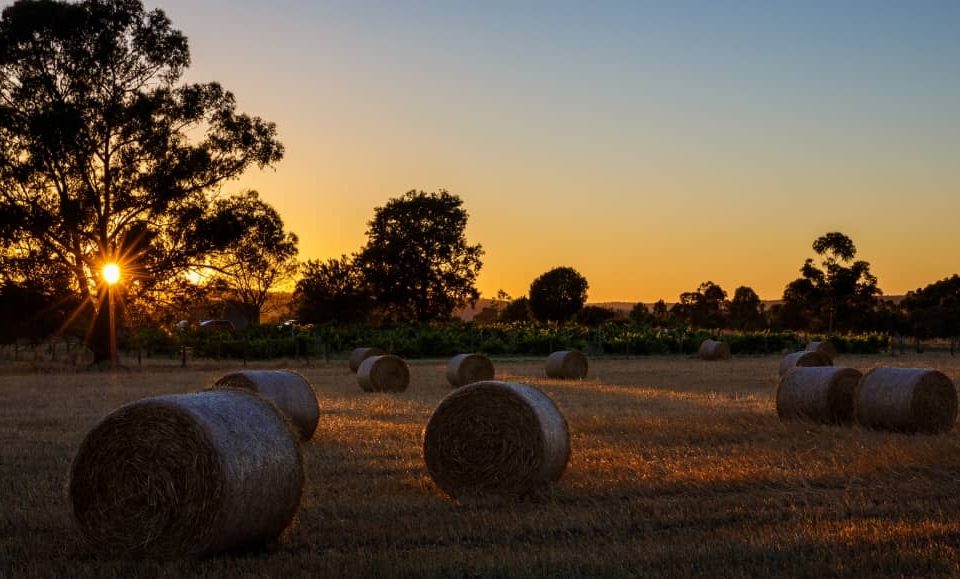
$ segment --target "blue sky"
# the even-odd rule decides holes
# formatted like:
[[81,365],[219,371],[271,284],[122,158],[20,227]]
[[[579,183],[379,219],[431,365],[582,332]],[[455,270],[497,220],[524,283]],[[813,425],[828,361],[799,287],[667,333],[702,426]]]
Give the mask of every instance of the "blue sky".
[[471,215],[467,236],[487,249],[479,288],[489,297],[501,288],[516,296],[524,293],[533,277],[556,265],[573,265],[591,280],[591,300],[668,300],[710,278],[728,289],[750,284],[765,298],[777,298],[796,273],[816,236],[837,229],[851,236],[889,294],[901,293],[960,270],[955,221],[960,208],[960,74],[960,2],[235,2],[155,2],[190,39],[193,57],[190,80],[218,80],[237,94],[241,109],[276,122],[289,154],[274,171],[250,174],[233,188],[256,187],[301,238],[301,257],[323,259],[358,250],[374,207],[410,189],[447,189],[462,196]]

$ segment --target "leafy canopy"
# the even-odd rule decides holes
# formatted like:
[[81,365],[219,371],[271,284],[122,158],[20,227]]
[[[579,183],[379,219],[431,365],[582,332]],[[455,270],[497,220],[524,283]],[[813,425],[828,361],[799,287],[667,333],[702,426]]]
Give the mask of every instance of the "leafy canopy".
[[830,232],[816,239],[811,247],[823,260],[818,268],[812,258],[808,258],[800,269],[801,277],[789,283],[784,291],[781,316],[787,326],[797,329],[824,330],[832,333],[835,329],[850,331],[868,327],[878,304],[878,296],[882,294],[877,284],[877,279],[870,271],[870,262],[855,260],[856,248],[850,237],[838,232]]
[[433,193],[412,190],[400,197],[389,200],[385,206],[376,208],[374,217],[368,224],[368,242],[356,259],[381,316],[387,319],[426,321],[449,319],[455,308],[474,303],[480,298],[474,282],[482,265],[481,257],[483,253],[481,246],[468,244],[465,235],[468,214],[463,208],[461,198],[442,189]]
[[564,266],[554,268],[535,279],[531,284],[529,291],[529,306],[532,314],[538,320],[564,322],[570,320],[582,309],[587,298],[587,292],[589,285],[585,277],[573,268]]
[[0,238],[5,243],[1,259],[5,276],[27,278],[33,258],[54,264],[69,275],[74,293],[88,299],[98,295],[98,273],[106,260],[118,260],[135,273],[137,289],[159,288],[224,245],[226,238],[208,239],[201,233],[215,192],[250,166],[268,167],[281,159],[283,152],[274,124],[237,112],[234,96],[216,83],[177,84],[191,60],[186,39],[160,10],[145,11],[139,0],[86,0],[75,3],[52,0],[21,0],[4,9],[0,21]]

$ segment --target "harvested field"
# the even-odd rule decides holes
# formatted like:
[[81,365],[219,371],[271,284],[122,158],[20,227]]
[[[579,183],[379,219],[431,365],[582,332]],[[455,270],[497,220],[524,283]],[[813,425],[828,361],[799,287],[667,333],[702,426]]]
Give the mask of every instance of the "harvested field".
[[[774,402],[780,357],[737,358],[720,365],[679,357],[591,360],[590,378],[576,382],[542,379],[543,359],[495,360],[497,379],[534,384],[554,400],[568,421],[572,456],[563,477],[540,494],[518,501],[499,499],[453,502],[432,483],[421,458],[421,433],[435,405],[451,391],[445,376],[446,360],[410,361],[411,386],[402,393],[364,393],[344,361],[306,367],[289,362],[259,367],[288,367],[302,373],[316,387],[321,413],[316,434],[303,447],[307,483],[297,521],[279,544],[264,552],[223,555],[199,561],[128,561],[100,558],[82,543],[72,524],[64,490],[71,458],[86,432],[108,411],[141,397],[198,390],[237,366],[211,364],[197,369],[146,368],[125,373],[18,374],[19,368],[0,366],[0,577],[235,576],[516,576],[533,575],[596,576],[782,575],[793,576],[955,576],[960,574],[960,437],[956,428],[941,436],[913,435],[778,420]],[[960,379],[960,358],[934,355],[838,357],[835,364],[864,370],[881,365],[937,368],[956,382]]]

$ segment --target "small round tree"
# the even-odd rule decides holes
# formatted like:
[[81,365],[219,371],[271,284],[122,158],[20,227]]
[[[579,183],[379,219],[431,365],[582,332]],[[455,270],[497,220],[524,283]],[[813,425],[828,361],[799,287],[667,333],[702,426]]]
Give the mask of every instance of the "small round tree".
[[582,309],[587,297],[588,282],[585,277],[571,267],[557,267],[543,274],[532,282],[529,292],[529,304],[532,314],[537,320],[563,322],[569,320]]

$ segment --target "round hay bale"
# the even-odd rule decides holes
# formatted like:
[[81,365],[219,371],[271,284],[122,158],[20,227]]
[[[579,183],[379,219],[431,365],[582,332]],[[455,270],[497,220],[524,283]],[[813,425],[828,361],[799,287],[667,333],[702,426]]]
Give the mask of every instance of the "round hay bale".
[[779,368],[779,374],[781,377],[794,367],[812,367],[833,366],[832,359],[824,353],[817,351],[801,351],[786,355],[781,361]]
[[454,387],[458,387],[477,382],[493,379],[495,374],[494,366],[488,357],[481,354],[460,354],[455,356],[448,361],[446,374],[448,382]]
[[546,376],[550,378],[561,379],[583,379],[586,375],[588,371],[588,358],[582,353],[575,350],[569,350],[565,351],[557,351],[550,354],[546,360],[545,369]]
[[409,384],[410,375],[408,366],[404,360],[394,355],[382,355],[368,358],[361,363],[357,372],[358,382],[362,389],[369,392],[379,391],[384,392],[400,392],[406,390]]
[[836,357],[837,351],[834,345],[828,341],[812,341],[807,344],[804,351],[816,351],[824,354],[832,358]]
[[287,370],[248,370],[228,374],[218,379],[214,386],[216,388],[242,388],[256,392],[277,406],[297,428],[303,441],[311,439],[316,429],[319,418],[319,407],[315,393],[309,382],[299,373]]
[[566,421],[552,400],[539,390],[529,385],[496,381],[483,381],[459,388],[443,399],[431,416],[424,432],[424,458],[428,472],[439,488],[453,497],[484,494],[523,495],[560,478],[570,457],[569,436]]
[[97,550],[115,555],[163,557],[206,556],[227,550],[258,545],[276,539],[291,522],[299,505],[304,483],[304,473],[299,444],[285,418],[274,405],[250,391],[222,389],[198,393],[147,398],[121,407],[107,416],[86,435],[71,466],[68,490],[75,521],[83,537]]
[[383,355],[387,353],[379,348],[373,347],[367,348],[357,348],[352,351],[349,357],[349,366],[352,372],[356,373],[363,361],[370,357]]
[[854,395],[861,373],[856,369],[830,366],[799,366],[790,369],[782,376],[776,393],[776,406],[778,415],[781,420],[790,420],[803,419],[826,423],[850,423],[853,417]]
[[950,378],[937,370],[918,368],[875,368],[864,375],[858,386],[855,399],[855,414],[857,422],[863,426],[905,432],[941,433],[951,430],[957,417],[958,403],[956,388]]
[[731,353],[729,345],[724,342],[707,339],[702,342],[697,353],[701,359],[710,361],[721,360],[726,360],[731,358]]

